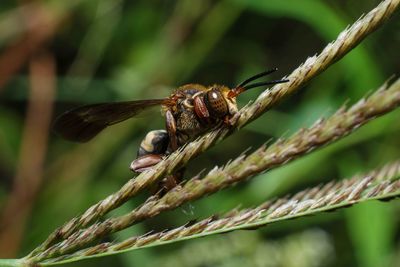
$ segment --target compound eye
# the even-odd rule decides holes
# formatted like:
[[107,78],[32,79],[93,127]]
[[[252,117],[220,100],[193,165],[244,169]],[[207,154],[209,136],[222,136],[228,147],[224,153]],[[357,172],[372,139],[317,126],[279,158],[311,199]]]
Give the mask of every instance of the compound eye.
[[216,117],[222,118],[223,117],[228,114],[228,106],[226,101],[219,90],[213,89],[206,93],[206,104],[210,110],[210,113]]

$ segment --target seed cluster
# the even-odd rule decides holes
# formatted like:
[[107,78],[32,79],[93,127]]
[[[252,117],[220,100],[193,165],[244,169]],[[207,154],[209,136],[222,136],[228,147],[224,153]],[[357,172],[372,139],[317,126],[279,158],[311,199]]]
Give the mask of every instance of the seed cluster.
[[349,206],[353,204],[372,199],[385,199],[400,196],[400,161],[388,165],[378,170],[362,175],[357,175],[349,179],[316,186],[312,188],[304,190],[290,197],[266,202],[256,208],[234,211],[220,217],[214,216],[194,223],[192,222],[174,229],[161,232],[147,234],[133,237],[121,242],[115,243],[103,243],[93,247],[79,251],[73,254],[56,258],[48,261],[62,261],[72,257],[83,257],[94,256],[100,253],[113,254],[128,250],[164,244],[193,237],[226,232],[241,229],[251,229],[282,220],[313,214],[324,211],[328,211]]

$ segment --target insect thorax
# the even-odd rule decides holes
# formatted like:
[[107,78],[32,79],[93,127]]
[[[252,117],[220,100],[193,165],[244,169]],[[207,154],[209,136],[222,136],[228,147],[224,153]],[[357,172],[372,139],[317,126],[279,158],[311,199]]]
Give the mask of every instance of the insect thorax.
[[193,101],[194,97],[200,94],[201,95],[206,92],[207,88],[201,85],[195,84],[190,84],[178,88],[171,97],[177,99],[175,106],[171,109],[176,122],[177,134],[179,144],[182,145],[190,140],[195,138],[203,133],[212,127],[216,122],[210,124],[205,124],[196,114],[194,110],[194,106]]

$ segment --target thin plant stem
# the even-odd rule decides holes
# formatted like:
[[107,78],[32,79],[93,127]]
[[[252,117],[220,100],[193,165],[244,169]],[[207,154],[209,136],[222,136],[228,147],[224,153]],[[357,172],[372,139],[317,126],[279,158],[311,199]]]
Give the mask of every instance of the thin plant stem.
[[30,67],[31,83],[30,94],[21,148],[20,157],[12,191],[4,206],[0,216],[0,256],[5,257],[12,257],[16,255],[23,237],[26,226],[26,222],[29,218],[37,195],[40,189],[42,183],[43,167],[47,151],[48,135],[52,116],[56,82],[55,77],[56,70],[53,55],[44,52],[40,55],[34,57],[31,61]]

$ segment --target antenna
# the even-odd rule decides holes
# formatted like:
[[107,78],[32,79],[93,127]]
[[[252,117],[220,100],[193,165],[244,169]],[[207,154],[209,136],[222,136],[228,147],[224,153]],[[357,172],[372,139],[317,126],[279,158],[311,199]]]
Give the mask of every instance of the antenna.
[[228,93],[228,97],[232,98],[237,96],[243,92],[248,90],[249,89],[263,86],[276,84],[288,82],[290,80],[286,79],[276,80],[263,82],[259,82],[251,84],[248,84],[260,78],[268,75],[278,70],[278,68],[274,68],[258,74],[257,74],[249,78],[242,82],[234,88]]
[[278,68],[274,68],[270,70],[268,70],[266,71],[255,75],[247,79],[238,85],[237,84],[236,88],[240,87],[244,87],[247,84],[251,82],[264,76],[266,76],[278,70]]

